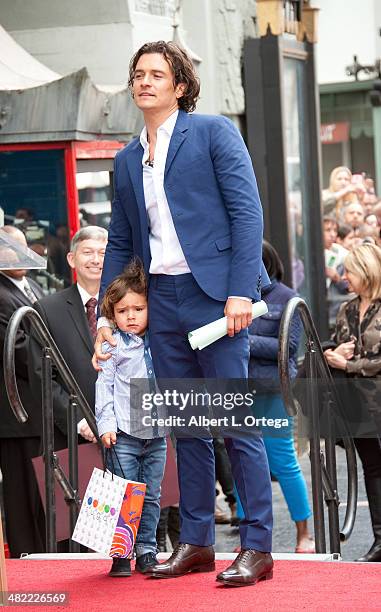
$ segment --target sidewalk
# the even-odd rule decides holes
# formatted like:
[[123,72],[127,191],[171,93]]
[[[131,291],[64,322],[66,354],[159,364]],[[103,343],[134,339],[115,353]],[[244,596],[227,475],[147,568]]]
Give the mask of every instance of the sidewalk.
[[[359,486],[358,505],[355,526],[349,541],[342,546],[341,555],[344,561],[352,561],[368,550],[373,542],[373,538],[365,490],[361,462],[358,466]],[[290,518],[280,487],[278,483],[272,483],[273,491],[274,522],[273,545],[273,551],[281,553],[294,552],[295,544],[295,528]],[[216,552],[232,552],[239,544],[239,534],[238,529],[232,528],[228,525],[216,525]],[[337,464],[339,495],[342,503],[346,503],[346,467],[344,450],[337,447]],[[311,506],[312,508],[310,462],[307,454],[300,458],[301,467],[307,482]],[[340,524],[343,523],[346,507],[340,504]],[[327,550],[329,550],[329,541],[326,521],[326,534]],[[313,531],[313,522],[310,518],[311,533]],[[223,505],[223,500],[219,503]]]

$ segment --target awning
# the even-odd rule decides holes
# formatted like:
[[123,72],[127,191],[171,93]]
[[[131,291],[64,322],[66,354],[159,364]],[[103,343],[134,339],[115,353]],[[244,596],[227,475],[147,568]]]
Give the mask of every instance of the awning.
[[7,90],[25,89],[47,83],[60,78],[62,76],[51,70],[33,57],[23,48],[0,26],[0,90]]
[[0,143],[20,143],[77,140],[97,140],[101,139],[127,141],[140,132],[142,122],[142,118],[131,98],[128,88],[98,86],[93,83],[86,68],[65,76],[57,74],[39,62],[28,53],[0,26]]

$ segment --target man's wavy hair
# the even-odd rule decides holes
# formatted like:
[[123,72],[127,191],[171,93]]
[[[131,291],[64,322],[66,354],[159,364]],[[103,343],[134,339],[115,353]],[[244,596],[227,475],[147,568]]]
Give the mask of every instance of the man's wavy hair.
[[174,42],[157,41],[146,43],[135,53],[131,59],[129,67],[129,78],[128,83],[130,90],[132,89],[136,67],[140,57],[144,54],[150,54],[157,53],[162,55],[168,63],[172,70],[173,74],[173,82],[174,88],[180,84],[185,84],[184,93],[182,97],[178,99],[179,108],[187,112],[191,112],[195,110],[200,91],[200,84],[192,62],[185,51]]

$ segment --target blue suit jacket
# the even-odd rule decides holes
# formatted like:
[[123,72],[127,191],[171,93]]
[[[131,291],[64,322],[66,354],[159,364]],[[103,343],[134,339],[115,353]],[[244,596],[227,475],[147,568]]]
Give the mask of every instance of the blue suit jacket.
[[[164,178],[164,187],[177,234],[189,267],[198,284],[205,293],[216,300],[225,301],[228,296],[246,296],[259,301],[261,284],[268,284],[269,280],[261,261],[263,224],[262,210],[250,157],[240,134],[232,122],[223,116],[209,116],[185,113],[181,109],[169,145]],[[121,273],[132,256],[141,257],[148,274],[151,258],[149,243],[149,223],[144,200],[142,159],[143,149],[137,137],[116,155],[114,170],[114,182],[115,194],[101,284],[101,295],[115,276]]]

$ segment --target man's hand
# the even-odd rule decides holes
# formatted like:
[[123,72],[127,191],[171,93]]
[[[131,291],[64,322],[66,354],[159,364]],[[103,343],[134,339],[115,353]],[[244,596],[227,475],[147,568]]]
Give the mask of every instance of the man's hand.
[[91,442],[96,443],[97,443],[97,440],[95,436],[89,426],[86,420],[86,419],[83,418],[78,424],[78,431],[81,436],[85,439]]
[[98,361],[106,361],[111,357],[111,353],[102,353],[102,343],[107,341],[111,346],[116,346],[117,342],[112,334],[112,329],[107,326],[99,327],[94,347],[95,351],[92,360],[92,365],[96,371],[100,371],[103,369],[99,366]]
[[101,437],[103,445],[107,448],[109,448],[114,445],[116,444],[117,440],[116,436],[116,432],[106,432]]
[[225,306],[224,313],[227,318],[227,324],[228,336],[233,337],[234,335],[250,325],[252,321],[252,305],[250,301],[237,298],[228,298]]
[[346,370],[347,364],[347,359],[342,355],[335,351],[331,349],[329,349],[324,352],[324,354],[330,367],[342,370]]

